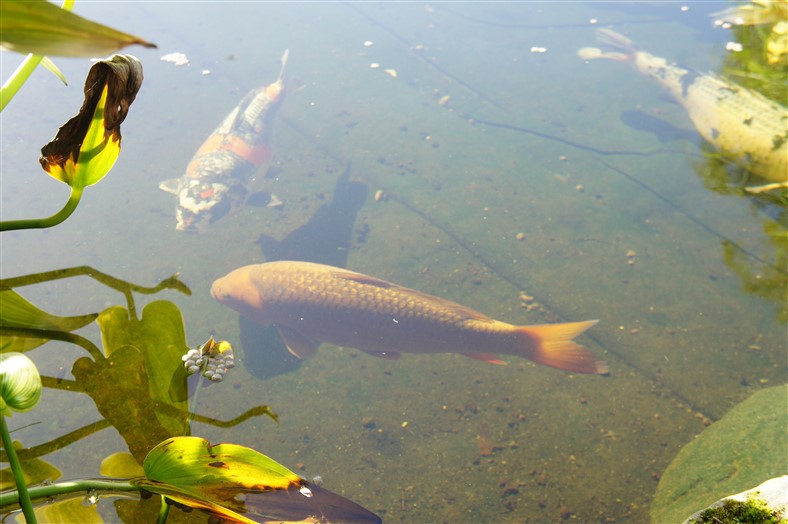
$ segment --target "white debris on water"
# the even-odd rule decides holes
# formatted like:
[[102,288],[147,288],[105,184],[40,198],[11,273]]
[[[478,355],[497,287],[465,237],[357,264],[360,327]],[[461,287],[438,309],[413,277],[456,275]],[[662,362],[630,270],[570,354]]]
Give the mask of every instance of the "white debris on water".
[[165,55],[161,57],[161,61],[170,62],[178,66],[183,66],[189,64],[189,60],[184,53],[177,52],[173,52]]

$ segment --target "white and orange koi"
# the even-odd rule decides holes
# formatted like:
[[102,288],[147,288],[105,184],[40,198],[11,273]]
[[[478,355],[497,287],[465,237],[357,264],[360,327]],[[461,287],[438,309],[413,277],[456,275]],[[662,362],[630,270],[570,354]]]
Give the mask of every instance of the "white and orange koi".
[[[272,121],[284,98],[285,90],[283,76],[288,57],[287,49],[282,56],[280,73],[276,82],[251,90],[207,139],[193,156],[182,177],[160,182],[160,189],[178,196],[176,208],[176,229],[183,231],[197,231],[220,218],[245,201],[249,194],[247,186],[253,174],[263,165],[271,161],[272,155],[270,142]],[[271,194],[269,205],[280,203]]]
[[610,51],[593,48],[582,48],[577,55],[584,59],[604,58],[630,62],[640,73],[657,81],[684,108],[700,135],[730,160],[770,183],[759,187],[747,188],[753,192],[788,187],[788,108],[758,93],[727,80],[713,73],[701,74],[690,69],[681,67],[637,48],[630,39],[610,29],[600,29],[597,33],[599,42]]

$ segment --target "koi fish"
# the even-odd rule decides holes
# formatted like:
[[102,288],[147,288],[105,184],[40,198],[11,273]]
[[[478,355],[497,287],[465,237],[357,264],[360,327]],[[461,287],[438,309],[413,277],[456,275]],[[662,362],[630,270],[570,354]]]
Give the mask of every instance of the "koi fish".
[[520,356],[540,364],[576,373],[607,373],[607,365],[572,339],[598,322],[592,321],[526,326],[518,326],[495,320],[465,306],[376,278],[336,267],[300,261],[276,261],[237,269],[212,283],[211,294],[216,300],[258,323],[275,325],[284,343],[292,354],[300,358],[313,356],[321,342],[355,348],[372,355],[387,358],[398,358],[401,353],[430,353],[453,352],[490,363],[505,364],[495,356],[501,354]]
[[752,192],[788,187],[788,109],[756,92],[738,85],[712,73],[704,74],[672,64],[668,64],[666,60],[639,49],[627,37],[608,29],[598,29],[597,36],[601,44],[614,50],[605,52],[597,48],[582,48],[577,53],[583,59],[606,58],[621,61],[631,62],[639,72],[657,81],[687,112],[695,127],[702,137],[734,162],[756,175],[772,183],[756,188],[750,188]]
[[[289,53],[286,49],[282,57],[279,77],[274,83],[256,88],[249,92],[200,147],[189,163],[182,177],[161,182],[159,188],[178,197],[176,208],[176,229],[183,231],[197,231],[220,218],[245,201],[249,194],[247,186],[252,176],[260,166],[271,161],[272,155],[270,144],[272,121],[284,98],[284,87],[283,76]],[[269,194],[266,204],[270,207],[282,204],[275,196]]]

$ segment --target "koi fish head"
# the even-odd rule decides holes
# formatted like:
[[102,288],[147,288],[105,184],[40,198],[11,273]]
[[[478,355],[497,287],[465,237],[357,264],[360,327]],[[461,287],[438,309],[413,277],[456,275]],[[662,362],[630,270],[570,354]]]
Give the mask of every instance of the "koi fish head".
[[206,181],[188,178],[165,181],[160,184],[161,189],[176,195],[178,199],[176,206],[176,229],[181,231],[194,232],[202,231],[209,224],[216,221],[228,213],[232,208],[241,203],[246,195],[246,190],[239,184],[229,185],[225,183]]
[[265,323],[265,313],[260,292],[250,276],[250,269],[254,266],[247,266],[235,270],[213,282],[210,292],[213,298],[224,305],[248,317]]

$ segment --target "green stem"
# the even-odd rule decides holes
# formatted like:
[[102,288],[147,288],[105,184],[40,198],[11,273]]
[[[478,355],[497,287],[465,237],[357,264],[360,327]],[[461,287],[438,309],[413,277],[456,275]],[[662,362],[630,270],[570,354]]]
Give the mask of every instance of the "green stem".
[[0,221],[0,232],[12,230],[48,228],[55,226],[66,220],[75,210],[82,196],[83,188],[72,187],[69,199],[65,206],[57,213],[49,217],[41,219],[28,219],[4,221]]
[[24,84],[44,57],[40,55],[29,54],[23,61],[0,90],[0,110],[1,112]]
[[169,512],[170,506],[167,502],[166,496],[161,495],[161,504],[159,513],[157,519],[157,524],[165,524],[167,520]]
[[8,456],[9,464],[17,486],[19,503],[23,511],[26,520],[28,524],[36,524],[37,521],[20,463],[9,432],[4,415],[0,415],[0,433],[2,436],[2,442]]
[[[110,492],[123,492],[140,491],[128,480],[113,480],[85,479],[81,480],[55,483],[47,485],[37,486],[29,488],[29,495],[30,499],[46,499],[71,493],[92,490]],[[20,492],[15,491],[3,492],[3,504],[0,508],[2,508],[20,503],[21,496]],[[34,521],[28,520],[29,523]]]

